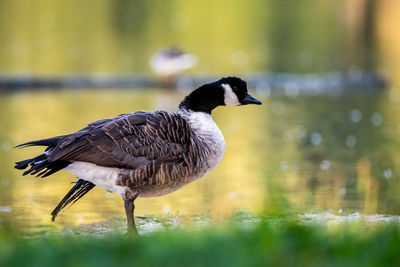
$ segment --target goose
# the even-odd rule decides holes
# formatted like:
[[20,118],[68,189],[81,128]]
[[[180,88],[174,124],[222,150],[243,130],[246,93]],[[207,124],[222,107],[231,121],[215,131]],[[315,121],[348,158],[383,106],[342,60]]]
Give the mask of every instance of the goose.
[[51,213],[53,222],[59,212],[69,205],[73,204],[96,186],[121,195],[124,202],[128,232],[137,233],[134,217],[134,202],[137,197],[152,197],[161,196],[172,192],[203,176],[214,168],[221,160],[225,150],[225,141],[221,132],[212,118],[211,113],[217,106],[237,106],[251,104],[261,105],[260,101],[248,94],[246,82],[237,77],[224,77],[217,81],[205,84],[199,87],[186,96],[180,104],[176,113],[171,113],[164,111],[139,111],[131,113],[122,114],[112,118],[104,119],[91,123],[84,128],[74,133],[20,144],[15,148],[21,148],[33,146],[45,146],[44,152],[36,157],[16,162],[15,168],[21,170],[27,169],[22,175],[29,174],[44,178],[61,170],[67,170],[79,179]]

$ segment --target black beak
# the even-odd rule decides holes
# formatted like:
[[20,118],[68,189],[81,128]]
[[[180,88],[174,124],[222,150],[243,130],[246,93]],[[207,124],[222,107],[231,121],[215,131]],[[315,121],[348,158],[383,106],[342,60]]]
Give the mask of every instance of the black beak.
[[262,103],[262,102],[256,99],[249,94],[247,92],[244,98],[241,102],[243,105],[250,104],[254,104],[261,105]]

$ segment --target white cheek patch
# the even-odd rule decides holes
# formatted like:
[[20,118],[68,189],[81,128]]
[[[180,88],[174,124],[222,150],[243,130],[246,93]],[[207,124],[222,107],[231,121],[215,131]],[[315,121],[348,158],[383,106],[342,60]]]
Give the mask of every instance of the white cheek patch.
[[226,106],[237,106],[242,104],[239,101],[237,96],[233,91],[230,85],[228,84],[221,84],[221,85],[224,89],[224,102]]

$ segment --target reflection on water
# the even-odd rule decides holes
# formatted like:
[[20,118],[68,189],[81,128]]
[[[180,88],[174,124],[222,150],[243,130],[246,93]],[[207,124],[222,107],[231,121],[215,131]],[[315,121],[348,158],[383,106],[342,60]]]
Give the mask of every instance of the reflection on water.
[[[359,212],[369,214],[381,213],[390,214],[400,214],[399,177],[399,122],[396,118],[397,104],[387,94],[375,95],[364,94],[355,96],[347,95],[339,97],[313,96],[291,98],[280,96],[271,96],[263,100],[264,105],[255,107],[226,107],[215,110],[213,115],[225,136],[227,147],[223,160],[210,174],[174,193],[163,197],[141,199],[137,200],[137,214],[190,214],[211,212],[216,220],[230,216],[233,212],[241,210],[253,213],[269,213],[327,211],[342,213]],[[36,179],[31,176],[22,177],[21,172],[13,169],[13,162],[32,156],[40,151],[40,147],[17,150],[11,148],[25,141],[63,134],[76,130],[97,119],[137,110],[152,110],[158,108],[166,96],[168,100],[168,109],[178,104],[183,95],[159,90],[141,91],[91,90],[11,94],[0,97],[1,119],[0,140],[0,203],[1,223],[9,223],[29,231],[35,231],[100,220],[116,216],[125,216],[120,196],[96,188],[74,206],[61,213],[55,224],[50,222],[50,213],[71,186],[75,178],[70,174],[63,171],[44,179]]]

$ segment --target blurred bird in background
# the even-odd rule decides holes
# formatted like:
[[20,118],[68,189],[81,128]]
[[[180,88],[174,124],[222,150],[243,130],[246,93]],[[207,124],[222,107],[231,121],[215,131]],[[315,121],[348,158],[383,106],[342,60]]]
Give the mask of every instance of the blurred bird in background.
[[150,60],[150,66],[153,71],[157,76],[162,86],[166,88],[175,88],[176,82],[177,77],[182,73],[187,70],[196,66],[198,60],[196,55],[188,53],[186,53],[181,49],[177,47],[171,46],[173,47],[166,47],[162,48],[153,55]]

